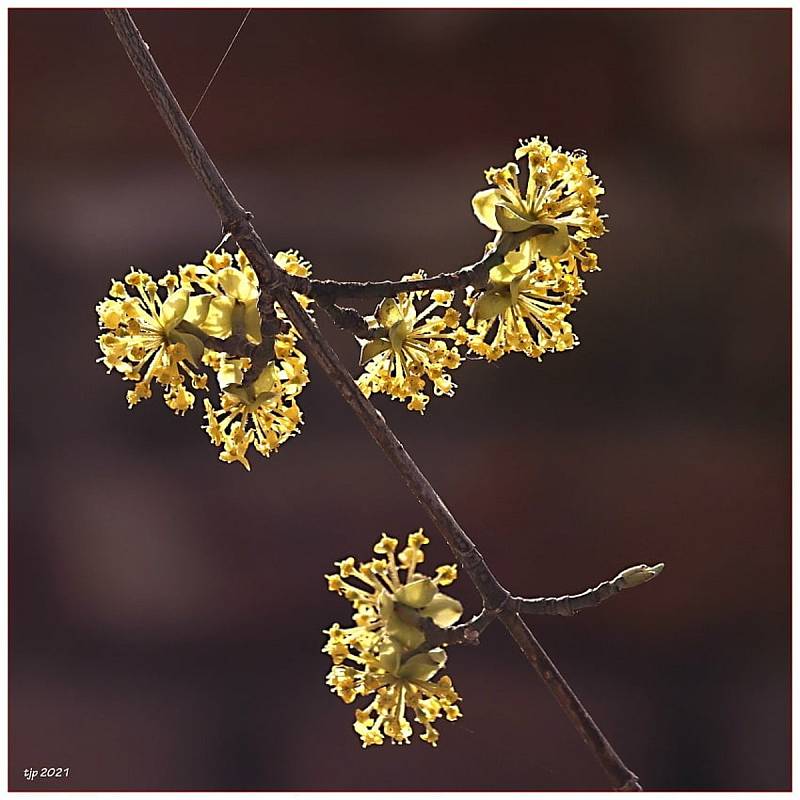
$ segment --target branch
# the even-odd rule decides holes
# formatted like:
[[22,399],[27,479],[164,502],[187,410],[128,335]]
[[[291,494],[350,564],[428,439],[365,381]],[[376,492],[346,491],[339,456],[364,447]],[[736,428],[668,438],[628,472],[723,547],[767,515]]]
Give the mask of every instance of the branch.
[[487,252],[482,259],[457,271],[409,281],[346,282],[331,280],[308,280],[303,292],[322,302],[326,300],[333,301],[343,297],[354,299],[362,299],[369,298],[378,299],[395,296],[401,293],[416,291],[428,291],[439,289],[452,291],[470,286],[481,288],[487,283],[490,270],[502,263],[506,255],[525,241],[539,234],[556,232],[556,227],[545,223],[541,223],[532,226],[521,233],[505,233],[498,237],[492,249]]
[[[638,586],[650,581],[663,571],[664,564],[660,563],[652,567],[641,565],[625,569],[612,580],[602,582],[596,587],[579,594],[551,597],[527,598],[510,596],[504,608],[516,613],[529,614],[571,616],[586,608],[595,607],[621,591]],[[480,634],[498,617],[499,611],[485,608],[468,622],[442,629],[428,618],[420,617],[419,623],[425,636],[425,642],[406,656],[406,658],[434,647],[445,645],[478,645]]]
[[363,339],[373,339],[388,336],[385,327],[370,327],[362,315],[355,309],[340,306],[328,298],[317,298],[318,303],[337,327],[347,331]]
[[244,377],[242,385],[246,387],[255,382],[269,362],[275,359],[275,339],[277,334],[288,331],[289,327],[287,323],[279,319],[276,312],[274,300],[268,292],[262,290],[258,299],[258,309],[261,321],[260,331],[262,340],[251,357],[251,364]]
[[232,335],[224,339],[208,335],[198,327],[183,320],[177,327],[177,331],[191,334],[200,340],[206,349],[227,354],[238,358],[243,357],[251,358],[258,346],[249,342],[244,335]]
[[664,567],[663,562],[651,567],[643,564],[624,570],[613,579],[601,583],[593,589],[589,589],[579,594],[567,595],[559,597],[545,597],[531,598],[511,597],[508,606],[518,613],[527,614],[572,616],[585,609],[595,607],[621,591],[639,586],[651,580],[661,573]]
[[466,645],[477,646],[480,642],[480,635],[497,617],[499,612],[495,610],[489,610],[484,607],[480,613],[465,623],[447,628],[441,628],[428,618],[420,617],[416,623],[425,635],[425,640],[420,645],[404,655],[403,660],[406,661],[415,655],[428,651],[433,648],[444,646]]
[[423,632],[425,633],[428,646],[449,645],[478,645],[480,634],[499,616],[497,611],[484,608],[480,613],[467,622],[445,629],[440,628],[430,620],[423,618]]
[[178,330],[191,334],[200,340],[206,349],[223,353],[238,358],[247,357],[250,361],[250,365],[244,373],[243,386],[247,386],[256,381],[266,365],[275,358],[274,344],[276,335],[287,331],[289,326],[277,318],[272,301],[264,304],[263,299],[269,296],[263,292],[259,300],[259,310],[262,315],[261,331],[262,341],[258,344],[251,343],[242,330],[235,331],[228,337],[223,339],[206,334],[202,329],[183,320],[177,327]]
[[411,491],[423,507],[474,584],[486,607],[497,613],[529,661],[554,695],[577,730],[598,759],[614,787],[620,789],[641,789],[637,778],[624,764],[517,613],[504,608],[509,595],[490,570],[480,553],[386,423],[383,417],[364,396],[316,324],[295,299],[286,274],[275,263],[252,224],[253,216],[238,203],[191,127],[127,11],[123,9],[106,9],[106,14],[130,60],[185,158],[208,193],[218,212],[224,229],[232,233],[258,275],[261,289],[273,295],[303,339],[309,351],[346,402],[401,475]]

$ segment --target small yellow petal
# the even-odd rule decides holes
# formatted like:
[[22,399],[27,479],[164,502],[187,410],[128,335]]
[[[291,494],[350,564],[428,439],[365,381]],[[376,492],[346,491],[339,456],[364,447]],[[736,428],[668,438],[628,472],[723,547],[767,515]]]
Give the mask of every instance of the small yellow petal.
[[160,314],[161,320],[165,327],[173,327],[181,321],[188,307],[190,293],[188,289],[181,289],[172,293],[164,302]]
[[504,195],[499,189],[491,188],[476,193],[472,200],[473,211],[481,223],[492,230],[499,231],[503,230],[497,219],[496,212],[498,204],[504,200]]

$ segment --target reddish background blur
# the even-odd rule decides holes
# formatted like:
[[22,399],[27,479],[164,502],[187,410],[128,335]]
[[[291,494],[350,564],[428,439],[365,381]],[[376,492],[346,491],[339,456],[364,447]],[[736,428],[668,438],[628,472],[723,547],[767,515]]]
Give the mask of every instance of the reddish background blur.
[[[582,346],[538,364],[521,356],[461,368],[455,399],[433,399],[423,419],[379,398],[378,405],[509,588],[530,595],[579,591],[636,562],[665,560],[668,569],[656,582],[573,619],[536,620],[537,634],[618,750],[648,788],[788,788],[788,391],[790,12],[254,11],[195,119],[197,131],[271,248],[299,247],[320,277],[381,278],[454,267],[478,258],[487,237],[468,205],[486,167],[509,159],[517,138],[541,133],[567,148],[583,147],[606,186],[611,233],[597,244],[602,265],[574,319]],[[603,773],[501,628],[488,631],[479,650],[453,650],[448,669],[463,697],[463,721],[442,725],[441,747],[359,748],[351,713],[324,685],[323,627],[349,618],[346,604],[326,591],[322,574],[344,555],[366,556],[381,529],[401,534],[428,522],[397,476],[314,365],[303,400],[305,431],[268,462],[255,456],[253,473],[220,463],[195,414],[177,420],[159,400],[126,410],[123,383],[97,365],[95,303],[131,263],[157,273],[200,257],[219,240],[219,222],[139,83],[100,11],[10,11],[11,79],[11,786],[56,789],[506,789],[605,788]],[[192,108],[242,17],[242,11],[136,11],[133,15],[184,108]],[[24,767],[70,766],[69,780],[25,783]],[[357,349],[345,336],[330,335],[355,370]],[[454,590],[472,611],[477,598],[464,579]],[[445,549],[431,530],[430,561],[446,561]]]

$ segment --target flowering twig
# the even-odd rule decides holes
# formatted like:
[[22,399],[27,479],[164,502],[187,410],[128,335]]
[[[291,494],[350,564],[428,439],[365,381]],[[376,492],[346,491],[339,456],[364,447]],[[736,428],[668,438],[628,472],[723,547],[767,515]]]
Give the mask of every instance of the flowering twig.
[[266,292],[262,292],[258,301],[258,308],[261,321],[261,327],[262,341],[254,350],[251,356],[251,364],[243,379],[243,386],[248,386],[255,382],[265,366],[275,358],[275,338],[277,334],[284,332],[288,329],[288,325],[277,317],[273,298]]
[[341,307],[328,297],[314,295],[320,305],[335,325],[363,339],[373,339],[386,336],[388,331],[383,327],[370,327],[365,319],[355,308]]
[[[601,763],[614,788],[628,790],[641,790],[637,777],[624,764],[516,611],[508,606],[509,593],[494,576],[482,556],[379,413],[359,389],[331,346],[294,296],[288,276],[277,266],[252,224],[252,216],[237,201],[188,122],[129,14],[125,9],[108,9],[106,14],[131,62],[184,156],[214,203],[225,231],[233,235],[258,276],[261,291],[268,293],[278,302],[304,341],[310,353],[404,479],[413,494],[421,504],[476,587],[489,613],[496,614],[556,698],[579,733]],[[394,290],[384,283],[363,285],[376,287],[360,291],[381,293]],[[358,284],[344,284],[350,292]],[[407,284],[400,288],[404,291],[416,288]]]
[[503,233],[479,261],[455,271],[413,280],[362,282],[346,282],[334,280],[320,280],[288,276],[288,282],[294,291],[315,299],[325,311],[336,326],[361,338],[370,340],[385,337],[388,331],[382,326],[370,327],[362,314],[355,309],[341,306],[337,302],[340,298],[361,299],[381,299],[408,292],[441,290],[452,291],[471,286],[477,289],[485,286],[491,269],[503,262],[504,257],[534,233],[548,233],[555,230],[554,226],[543,223],[531,227],[521,234]]
[[[189,333],[198,338],[207,349],[239,358],[244,357],[250,359],[250,365],[244,373],[243,385],[247,386],[255,381],[265,366],[275,358],[274,346],[276,334],[285,333],[288,327],[285,322],[277,319],[272,302],[263,303],[260,297],[259,310],[262,316],[261,332],[263,340],[258,344],[251,343],[243,332],[238,332],[224,339],[209,335],[196,326],[185,322],[178,324],[177,330]],[[263,297],[268,297],[265,292]]]
[[252,358],[261,346],[250,343],[244,335],[232,335],[224,339],[209,335],[196,326],[183,322],[178,325],[178,330],[190,333],[200,339],[204,346],[210,350],[225,353],[231,356]]
[[345,282],[333,280],[311,280],[297,279],[298,289],[319,301],[334,300],[344,297],[354,299],[377,299],[395,296],[399,293],[418,291],[445,290],[451,291],[469,286],[481,289],[486,283],[491,269],[502,263],[505,256],[533,235],[552,232],[556,230],[554,226],[543,223],[531,226],[520,234],[506,233],[502,234],[487,253],[479,261],[453,272],[412,280],[399,281],[353,282]]
[[[654,566],[640,565],[623,570],[615,578],[601,583],[597,586],[578,594],[550,597],[525,598],[513,596],[509,597],[505,605],[505,609],[521,614],[561,616],[573,616],[583,610],[597,606],[621,591],[639,586],[653,579],[663,571],[664,564],[660,563]],[[481,612],[465,623],[444,629],[426,619],[421,620],[421,629],[425,635],[425,642],[406,657],[443,645],[478,645],[480,634],[499,616],[499,611],[484,607]]]
[[476,646],[480,643],[480,635],[497,617],[499,612],[495,610],[490,610],[484,607],[481,612],[467,622],[447,628],[441,628],[429,619],[421,619],[421,629],[425,636],[425,641],[418,647],[406,655],[407,659],[419,652],[424,652],[439,646],[467,645]]

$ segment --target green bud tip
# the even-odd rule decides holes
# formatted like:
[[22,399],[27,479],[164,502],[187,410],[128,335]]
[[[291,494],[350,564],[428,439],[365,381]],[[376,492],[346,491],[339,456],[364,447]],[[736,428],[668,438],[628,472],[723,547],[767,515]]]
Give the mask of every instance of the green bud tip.
[[632,567],[622,571],[614,580],[615,583],[620,581],[622,589],[633,588],[649,581],[656,577],[663,571],[665,564],[662,562],[651,567],[644,564]]

